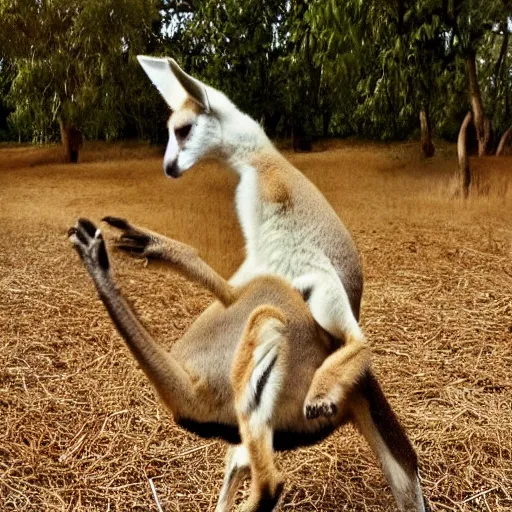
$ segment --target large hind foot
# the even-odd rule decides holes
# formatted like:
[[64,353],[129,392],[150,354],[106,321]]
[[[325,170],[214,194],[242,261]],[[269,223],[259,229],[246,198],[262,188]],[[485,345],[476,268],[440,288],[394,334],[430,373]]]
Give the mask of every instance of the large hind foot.
[[68,237],[84,263],[89,273],[94,277],[108,272],[110,266],[104,240],[100,230],[88,219],[80,218],[75,226],[68,230]]

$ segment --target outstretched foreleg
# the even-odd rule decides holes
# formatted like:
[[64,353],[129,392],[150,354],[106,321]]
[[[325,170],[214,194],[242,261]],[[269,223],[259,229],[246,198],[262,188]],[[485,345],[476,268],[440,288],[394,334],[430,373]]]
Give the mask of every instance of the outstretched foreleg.
[[209,290],[226,306],[231,305],[234,300],[233,289],[223,278],[200,257],[196,249],[188,245],[166,237],[146,229],[135,226],[120,218],[108,216],[102,219],[111,226],[120,230],[122,234],[115,240],[115,245],[118,249],[147,258],[171,264],[177,270],[181,272],[184,276],[197,282]]
[[274,307],[262,306],[254,311],[249,319],[241,341],[236,352],[232,369],[232,384],[235,396],[235,406],[242,441],[248,452],[251,472],[251,490],[249,499],[244,508],[246,512],[264,511],[271,512],[277,504],[283,488],[282,479],[274,464],[273,455],[273,436],[272,421],[286,372],[286,354],[288,347],[284,315]]
[[99,295],[118,330],[123,337],[132,353],[164,402],[175,416],[198,414],[202,402],[195,398],[194,389],[190,377],[180,364],[176,361],[161,347],[154,341],[124,298],[115,284],[112,275],[108,256],[102,234],[93,223],[85,219],[80,219],[75,227],[71,228],[68,233],[69,238],[84,264],[95,285]]

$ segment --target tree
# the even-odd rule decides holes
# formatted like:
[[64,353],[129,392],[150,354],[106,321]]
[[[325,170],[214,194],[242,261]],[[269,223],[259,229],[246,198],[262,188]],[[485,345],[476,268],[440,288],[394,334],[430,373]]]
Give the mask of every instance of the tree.
[[285,3],[280,0],[245,0],[241,3],[237,0],[228,0],[221,3],[211,0],[189,4],[186,12],[177,12],[172,7],[170,17],[173,21],[173,29],[165,44],[169,54],[175,56],[178,50],[185,68],[226,93],[241,109],[262,122],[270,135],[275,135],[286,110],[286,81],[287,71],[280,60],[287,50],[287,39],[285,31],[288,13]]
[[[343,122],[350,125],[354,103],[352,91],[360,68],[357,60],[359,39],[356,25],[349,22],[356,17],[350,14],[353,9],[357,9],[357,2],[347,2],[341,9],[337,2],[324,2],[319,0],[309,2],[299,1],[291,9],[291,19],[289,27],[291,53],[285,59],[291,80],[293,80],[295,94],[291,100],[294,112],[302,112],[302,120],[295,115],[295,132],[300,129],[310,136],[316,131],[327,137],[330,131],[330,127],[333,117],[339,124],[340,120],[336,113],[342,113]],[[342,130],[348,130],[338,124]]]
[[242,109],[261,121],[270,135],[294,133],[294,146],[301,149],[310,149],[312,135],[316,132],[317,120],[321,117],[323,133],[327,135],[335,103],[330,101],[335,94],[327,74],[328,59],[324,58],[323,48],[317,47],[319,41],[312,16],[312,2],[297,0],[286,3],[279,0],[246,0],[242,2],[232,0],[220,3],[209,0],[190,6],[186,15],[173,13],[174,27],[179,29],[181,36],[174,32],[167,45],[174,53],[176,46],[176,38],[180,38],[184,66],[226,92]]
[[377,139],[405,139],[420,133],[422,153],[427,157],[434,153],[432,133],[455,141],[467,110],[471,107],[481,154],[490,146],[491,126],[497,135],[504,134],[511,124],[512,81],[510,71],[512,56],[509,46],[512,1],[508,0],[307,0],[111,0],[15,0],[0,3],[0,63],[3,72],[0,87],[0,115],[10,110],[8,134],[34,141],[47,141],[59,137],[59,122],[63,140],[77,142],[68,144],[68,158],[76,157],[82,133],[89,138],[142,137],[161,142],[165,136],[166,106],[147,82],[134,57],[138,52],[175,57],[188,71],[225,92],[243,110],[261,121],[271,136],[294,136],[296,147],[308,148],[316,135],[358,136]]
[[158,18],[157,5],[153,0],[20,0],[13,3],[0,3],[0,24],[3,28],[0,37],[1,56],[10,58],[15,71],[9,97],[14,109],[11,119],[20,132],[26,132],[35,141],[46,141],[54,136],[57,123],[60,128],[62,142],[66,145],[65,154],[68,161],[77,161],[83,130],[97,139],[101,135],[107,138],[113,138],[122,130],[125,101],[137,99],[133,93],[138,78],[143,79],[134,58],[154,37],[152,22]]
[[[486,115],[477,66],[477,54],[483,50],[489,41],[487,37],[490,32],[495,32],[500,25],[504,35],[508,31],[508,21],[512,11],[512,4],[507,0],[459,0],[452,2],[443,2],[441,12],[447,30],[450,35],[450,45],[453,52],[463,59],[466,69],[469,101],[472,109],[478,144],[478,152],[480,156],[487,153],[491,135],[491,119]],[[495,65],[495,86],[504,56],[501,52]],[[508,45],[508,34],[505,42],[503,53]]]
[[12,83],[12,73],[8,62],[0,57],[0,141],[8,139],[10,134],[8,123],[8,116],[10,115],[11,111],[6,98]]
[[505,132],[502,136],[498,145],[496,153],[496,156],[502,156],[505,152],[506,147],[510,144],[510,142],[512,139],[512,126],[505,131]]
[[473,119],[472,113],[469,111],[466,115],[460,129],[457,144],[457,150],[459,166],[459,174],[462,194],[466,199],[468,196],[471,183],[471,175],[469,159],[467,152],[467,130]]
[[[484,108],[492,122],[493,131],[496,135],[501,134],[505,135],[511,123],[511,113],[510,109],[512,86],[510,71],[511,56],[509,50],[510,33],[509,28],[509,18],[504,18],[501,23],[485,34],[480,50],[480,79]],[[497,146],[503,148],[503,143]]]
[[[420,120],[422,146],[425,156],[433,156],[431,106],[437,93],[437,80],[444,57],[444,43],[439,15],[435,14],[432,0],[417,2],[403,0],[395,1],[374,1],[362,2],[350,0],[341,7],[336,1],[310,3],[310,10],[314,10],[312,27],[320,33],[319,38],[323,44],[318,45],[317,59],[322,65],[322,81],[325,82],[323,70],[329,70],[332,74],[328,88],[333,96],[347,95],[351,102],[343,106],[352,110],[349,122],[356,133],[367,133],[373,137],[386,138],[408,137],[415,123]],[[341,83],[345,87],[340,91]],[[337,106],[335,101],[330,103]]]

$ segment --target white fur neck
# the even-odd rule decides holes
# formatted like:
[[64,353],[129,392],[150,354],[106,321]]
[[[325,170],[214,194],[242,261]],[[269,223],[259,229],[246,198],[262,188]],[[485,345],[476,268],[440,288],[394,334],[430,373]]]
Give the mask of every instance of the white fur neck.
[[[255,260],[259,226],[258,217],[259,213],[258,190],[258,169],[254,166],[255,157],[258,153],[274,149],[272,144],[259,124],[249,116],[241,112],[234,106],[221,117],[222,139],[222,148],[221,161],[238,174],[240,178],[236,193],[236,205],[239,221],[245,238],[247,259],[252,262],[249,266],[253,270],[257,266]],[[239,276],[242,280],[246,277]]]
[[262,152],[274,150],[274,146],[265,133],[261,126],[249,116],[235,109],[233,109],[229,116],[225,116],[221,121],[224,154],[222,159],[224,163],[242,177],[245,174],[251,169],[254,170],[252,162],[255,155]]

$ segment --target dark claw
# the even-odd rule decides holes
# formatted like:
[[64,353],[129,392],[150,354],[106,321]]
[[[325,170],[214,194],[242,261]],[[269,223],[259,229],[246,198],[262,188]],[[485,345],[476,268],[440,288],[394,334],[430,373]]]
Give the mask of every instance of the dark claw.
[[111,226],[123,230],[127,230],[131,229],[131,227],[129,223],[124,219],[116,217],[110,216],[105,216],[102,220]]
[[98,250],[98,262],[101,268],[105,270],[108,270],[110,265],[109,266],[109,261],[104,241],[102,239],[101,241]]
[[[94,260],[97,258],[96,264],[104,270],[108,270],[110,265],[103,237],[100,232],[96,238],[97,229],[95,225],[90,221],[88,219],[80,218],[76,226],[69,228],[67,237],[76,236],[81,244],[74,244],[74,247],[82,260],[86,259],[89,263],[87,264],[95,264]],[[97,248],[97,252],[95,255],[94,247],[98,244]]]
[[75,235],[79,240],[82,244],[87,245],[88,243],[88,241],[82,229],[76,229],[75,227],[74,233]]
[[140,234],[131,232],[132,233],[126,233],[122,235],[119,239],[120,241],[125,242],[129,242],[140,245],[145,247],[149,242],[150,241],[150,237],[144,234]]
[[121,244],[117,243],[116,245],[115,243],[115,248],[123,251],[135,254],[141,254],[145,251],[145,247],[141,247],[140,245],[133,244],[133,245],[125,243]]
[[309,420],[318,418],[320,415],[319,409],[315,406],[307,406],[306,409],[306,418]]
[[320,405],[310,405],[306,406],[306,419],[315,419],[321,416],[328,417],[335,415],[337,411],[337,407],[334,403],[328,404],[324,403]]
[[97,230],[96,226],[90,221],[89,220],[84,218],[80,218],[78,221],[79,227],[83,229],[90,237],[94,237]]

